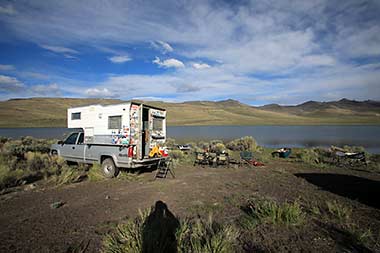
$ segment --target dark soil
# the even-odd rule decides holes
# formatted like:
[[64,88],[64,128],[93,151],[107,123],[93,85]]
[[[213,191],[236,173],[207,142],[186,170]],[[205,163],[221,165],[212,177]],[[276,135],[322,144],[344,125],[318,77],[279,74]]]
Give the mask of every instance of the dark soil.
[[[236,222],[243,213],[242,207],[249,198],[269,198],[280,202],[298,200],[307,214],[304,224],[296,226],[261,224],[251,231],[245,231],[239,240],[241,248],[248,252],[367,252],[380,250],[380,212],[379,208],[380,174],[341,168],[319,169],[298,163],[275,160],[265,167],[247,168],[207,168],[188,166],[178,166],[175,171],[176,178],[161,179],[153,180],[155,172],[145,172],[136,180],[114,179],[97,182],[85,182],[59,187],[52,187],[40,183],[35,189],[25,186],[22,190],[0,195],[0,252],[67,252],[84,249],[88,252],[101,250],[103,236],[114,228],[115,224],[128,217],[134,217],[140,209],[149,208],[159,200],[163,201],[174,215],[181,217],[200,215],[207,216],[211,211],[219,222]],[[325,201],[336,201],[352,208],[352,218],[344,223],[328,215]],[[356,230],[360,232],[370,229],[372,235],[366,240],[359,240],[355,233],[346,226],[357,223]],[[52,203],[61,202],[58,208],[53,208]],[[317,207],[320,213],[312,212]]]

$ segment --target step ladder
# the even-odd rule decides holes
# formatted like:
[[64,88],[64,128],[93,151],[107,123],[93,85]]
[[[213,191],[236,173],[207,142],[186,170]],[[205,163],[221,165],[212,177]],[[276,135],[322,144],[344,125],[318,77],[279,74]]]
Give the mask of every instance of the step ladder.
[[164,158],[166,159],[161,159],[158,163],[157,167],[157,171],[154,179],[161,178],[166,178],[169,171],[173,178],[175,178],[175,175],[173,169],[173,162],[171,158]]

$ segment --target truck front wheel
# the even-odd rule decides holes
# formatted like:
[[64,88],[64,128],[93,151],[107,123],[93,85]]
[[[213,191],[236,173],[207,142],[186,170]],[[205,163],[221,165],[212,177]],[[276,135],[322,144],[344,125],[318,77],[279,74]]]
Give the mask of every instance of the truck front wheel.
[[112,178],[118,175],[119,170],[118,169],[115,165],[112,159],[113,158],[107,158],[103,160],[102,165],[102,169],[104,176],[108,178]]

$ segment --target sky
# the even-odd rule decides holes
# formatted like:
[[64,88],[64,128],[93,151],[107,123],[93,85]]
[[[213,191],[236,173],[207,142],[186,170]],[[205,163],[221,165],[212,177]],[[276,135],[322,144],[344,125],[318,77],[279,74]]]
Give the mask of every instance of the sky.
[[316,0],[213,1],[201,0],[197,1],[83,0],[50,0],[16,1],[0,0],[0,100],[30,97],[60,97],[136,99],[176,102],[200,100],[218,101],[228,99],[235,99],[251,105],[260,105],[272,103],[285,104],[298,104],[309,100],[328,101],[344,98],[359,100],[380,100],[380,0]]

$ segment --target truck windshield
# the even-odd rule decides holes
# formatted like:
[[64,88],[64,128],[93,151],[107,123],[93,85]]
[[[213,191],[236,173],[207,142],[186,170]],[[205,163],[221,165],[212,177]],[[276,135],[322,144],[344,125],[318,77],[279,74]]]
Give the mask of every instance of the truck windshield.
[[72,134],[68,137],[66,139],[64,142],[64,144],[75,144],[76,142],[76,138],[77,140],[78,133],[74,133]]

